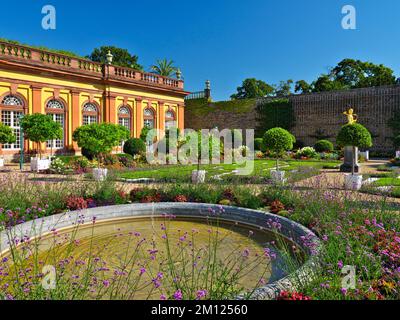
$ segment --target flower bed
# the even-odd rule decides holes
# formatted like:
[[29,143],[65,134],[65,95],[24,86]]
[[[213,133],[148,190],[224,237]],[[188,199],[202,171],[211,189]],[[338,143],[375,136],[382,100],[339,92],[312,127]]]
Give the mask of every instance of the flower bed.
[[[329,191],[314,190],[302,191],[273,187],[259,187],[218,185],[210,186],[176,185],[157,188],[133,188],[122,190],[110,181],[99,183],[73,183],[69,182],[51,185],[42,183],[32,183],[23,178],[3,176],[0,181],[0,219],[5,227],[36,218],[74,209],[114,204],[160,202],[191,202],[229,205],[271,211],[300,223],[313,231],[323,240],[324,246],[321,262],[322,266],[315,281],[309,285],[297,288],[296,292],[314,299],[399,299],[400,270],[399,265],[400,217],[383,198],[381,202],[364,204],[344,195]],[[356,275],[354,288],[343,287],[342,269],[346,266],[353,267]]]

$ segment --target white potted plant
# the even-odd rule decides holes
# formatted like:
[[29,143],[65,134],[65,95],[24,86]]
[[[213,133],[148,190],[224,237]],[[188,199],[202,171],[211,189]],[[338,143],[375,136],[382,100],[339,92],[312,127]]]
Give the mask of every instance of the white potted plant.
[[103,167],[104,159],[104,155],[111,153],[112,149],[120,145],[122,141],[126,141],[129,137],[129,130],[124,126],[108,123],[96,124],[85,125],[76,129],[73,134],[73,140],[77,142],[78,146],[87,150],[91,153],[96,156],[98,163],[98,167],[93,169],[93,178],[97,181],[102,181],[106,179],[108,174],[108,169]]
[[270,171],[272,182],[281,184],[285,182],[285,171],[279,170],[279,158],[283,156],[284,153],[293,149],[293,145],[295,141],[294,136],[288,131],[282,128],[272,128],[265,133],[263,137],[263,143],[265,148],[270,151],[273,152],[276,158],[276,169]]
[[[14,143],[16,139],[12,129],[8,126],[3,124],[4,123],[0,123],[0,155],[2,155],[2,144],[10,143]],[[4,158],[2,157],[0,157],[0,167],[4,167]]]
[[339,146],[352,148],[352,153],[351,174],[345,174],[345,188],[351,190],[357,190],[361,189],[363,178],[361,174],[355,174],[355,168],[357,161],[357,148],[368,148],[372,146],[372,138],[370,133],[365,127],[360,124],[356,123],[352,123],[343,126],[339,132],[337,138],[337,142]]
[[[198,184],[203,183],[205,182],[206,174],[206,170],[202,170],[200,169],[201,159],[201,153],[202,145],[206,143],[210,143],[210,137],[208,136],[206,137],[202,135],[201,131],[196,132],[198,133],[191,133],[195,135],[197,134],[198,141],[197,156],[197,169],[192,171],[191,176],[191,180],[193,184]],[[191,135],[187,136],[187,141],[190,141]],[[211,153],[211,149],[210,147],[210,151]]]
[[41,144],[49,140],[54,139],[62,139],[62,130],[61,125],[53,120],[50,116],[42,114],[37,113],[30,115],[25,115],[20,121],[21,127],[23,130],[25,137],[36,144],[37,148],[37,153],[36,157],[31,157],[31,171],[37,171],[46,170],[50,168],[51,162],[51,158],[42,158],[41,148]]

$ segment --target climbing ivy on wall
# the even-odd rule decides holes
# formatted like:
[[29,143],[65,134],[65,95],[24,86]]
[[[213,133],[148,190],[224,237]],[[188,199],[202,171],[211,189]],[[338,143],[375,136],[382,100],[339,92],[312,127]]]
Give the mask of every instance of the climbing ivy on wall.
[[258,102],[256,109],[258,116],[258,126],[255,133],[256,137],[262,137],[264,133],[268,130],[272,128],[279,127],[289,130],[293,128],[295,124],[295,116],[293,108],[291,102],[287,99],[276,99],[272,100],[269,100]]

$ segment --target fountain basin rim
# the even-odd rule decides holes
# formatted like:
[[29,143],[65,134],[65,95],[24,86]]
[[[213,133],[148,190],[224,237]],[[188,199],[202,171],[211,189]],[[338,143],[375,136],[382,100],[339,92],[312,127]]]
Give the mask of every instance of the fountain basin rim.
[[[278,223],[281,227],[278,233],[295,243],[307,254],[308,258],[302,266],[294,272],[281,279],[256,289],[249,298],[256,300],[267,300],[276,298],[281,291],[295,291],[299,281],[303,284],[312,281],[319,266],[322,243],[314,233],[300,224],[286,218],[268,212],[244,208],[212,204],[194,203],[163,202],[159,203],[137,203],[93,208],[67,212],[29,221],[14,227],[10,230],[13,235],[20,236],[26,235],[33,238],[47,234],[55,229],[60,230],[76,226],[77,219],[82,219],[81,223],[89,223],[95,218],[97,222],[103,222],[138,217],[160,217],[166,214],[176,216],[195,218],[204,218],[211,217],[234,223],[237,222],[252,228],[261,227],[267,231],[275,233],[278,231],[271,228],[271,223]],[[9,248],[6,231],[1,231],[0,236],[0,248],[2,252],[7,252]],[[313,255],[309,246],[305,246],[302,237],[307,237],[307,243],[313,243]],[[240,295],[236,299],[245,299],[246,295]]]

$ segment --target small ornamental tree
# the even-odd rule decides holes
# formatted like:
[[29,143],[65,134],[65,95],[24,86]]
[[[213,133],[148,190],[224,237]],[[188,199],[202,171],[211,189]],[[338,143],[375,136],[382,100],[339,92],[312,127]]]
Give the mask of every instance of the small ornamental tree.
[[61,125],[57,122],[53,120],[51,116],[37,113],[30,115],[26,115],[21,119],[20,123],[22,128],[24,132],[25,138],[37,144],[37,150],[39,154],[39,158],[41,158],[41,149],[40,144],[53,139],[62,139],[62,135],[63,133]]
[[136,138],[131,138],[126,141],[125,142],[123,148],[124,153],[128,154],[132,156],[144,154],[146,151],[146,147],[145,143],[142,139]]
[[1,145],[4,144],[8,143],[10,144],[15,142],[16,140],[16,138],[14,134],[13,129],[8,126],[3,124],[4,123],[0,123],[0,150],[0,154],[2,154],[2,147]]
[[112,149],[117,146],[123,141],[129,139],[129,131],[126,127],[119,125],[108,123],[103,123],[99,124],[95,123],[96,124],[85,125],[78,128],[73,132],[73,140],[76,141],[79,147],[84,148],[89,152],[96,156],[98,161],[99,165],[103,162],[104,155],[111,153]]
[[349,146],[353,147],[352,149],[353,153],[352,170],[352,175],[354,175],[355,167],[355,147],[362,148],[367,148],[372,146],[372,138],[370,132],[361,124],[356,123],[354,124],[348,124],[343,126],[340,130],[337,137],[337,142],[340,147],[344,147]]
[[282,128],[272,128],[265,133],[263,137],[263,143],[265,148],[275,153],[276,159],[276,170],[279,171],[279,158],[282,157],[285,152],[293,149],[293,145],[295,141],[295,137],[291,133],[286,130]]
[[333,146],[332,142],[331,142],[327,140],[320,140],[315,143],[314,148],[316,151],[321,153],[324,152],[331,152],[334,150],[334,146]]

